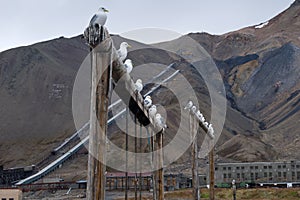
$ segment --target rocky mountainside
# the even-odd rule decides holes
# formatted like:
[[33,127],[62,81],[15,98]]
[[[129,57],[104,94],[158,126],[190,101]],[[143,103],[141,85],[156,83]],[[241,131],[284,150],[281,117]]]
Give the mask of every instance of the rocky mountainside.
[[[202,45],[215,61],[222,75],[226,88],[228,103],[228,108],[224,130],[217,146],[219,156],[223,159],[244,161],[300,159],[299,142],[300,118],[299,105],[300,89],[300,36],[300,1],[296,0],[290,8],[269,21],[256,26],[249,27],[233,32],[218,36],[202,33],[192,33],[188,35]],[[0,164],[9,167],[34,164],[50,153],[52,149],[73,133],[75,129],[72,117],[72,91],[76,74],[82,62],[88,53],[88,49],[80,36],[71,39],[61,38],[29,46],[13,49],[0,53],[0,123]],[[136,65],[152,62],[167,64],[176,61],[176,69],[181,69],[186,77],[192,81],[198,96],[201,100],[200,107],[206,115],[210,116],[210,101],[208,92],[200,77],[194,77],[193,71],[188,64],[181,61],[177,56],[151,49],[130,52],[129,56]],[[171,131],[176,128],[177,117],[176,102],[162,89],[155,96],[170,109],[169,117],[175,118],[170,123],[170,135],[167,140],[172,138]],[[158,45],[179,48],[182,41],[179,39]],[[133,41],[128,41],[135,49],[146,45]],[[114,42],[117,47],[124,38],[113,36]],[[118,136],[111,135],[117,144]]]

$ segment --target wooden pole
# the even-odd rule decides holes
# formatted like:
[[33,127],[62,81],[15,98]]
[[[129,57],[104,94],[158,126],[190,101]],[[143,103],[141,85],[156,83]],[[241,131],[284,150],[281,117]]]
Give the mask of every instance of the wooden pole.
[[209,172],[210,176],[210,200],[214,200],[215,199],[214,196],[214,148],[212,148],[209,154],[209,168],[210,174]]
[[[155,158],[156,158],[154,151],[155,151],[155,142],[154,135],[152,138],[153,132],[152,130],[151,135],[151,150],[152,154],[151,163],[152,169],[154,168],[154,164],[156,164]],[[158,172],[154,171],[153,170],[152,176],[153,192],[153,200],[157,200],[157,182],[156,173]]]
[[139,154],[140,152],[139,157],[139,199],[142,200],[142,161],[141,163],[142,157],[141,159],[142,153],[141,155],[142,151],[142,126],[140,123],[140,135],[139,146],[140,144],[139,149]]
[[129,108],[126,108],[126,136],[124,137],[126,137],[125,141],[126,139],[125,143],[126,157],[126,165],[125,180],[125,200],[128,200],[128,138],[129,140],[128,135],[128,120]]
[[88,177],[87,190],[87,200],[105,200],[105,176],[106,166],[104,165],[106,157],[106,145],[107,123],[107,114],[109,99],[110,70],[109,69],[111,57],[112,44],[110,40],[106,40],[108,41],[100,45],[92,51],[92,74],[91,95],[90,128],[89,151]]
[[199,200],[200,198],[199,182],[198,171],[198,160],[197,155],[198,157],[197,150],[198,152],[197,139],[197,129],[195,116],[190,114],[190,127],[192,139],[192,175],[193,191],[193,195],[195,200]]
[[164,198],[164,178],[163,161],[163,138],[164,128],[161,132],[157,133],[156,137],[158,153],[156,158],[158,163],[158,168],[156,178],[159,180],[157,181],[158,183],[157,187],[158,191],[158,200],[163,200]]
[[[139,199],[138,198],[138,187],[137,183],[138,185],[137,170],[137,153],[138,155],[137,148],[137,139],[138,123],[137,117],[135,114],[135,137],[134,141],[136,142],[134,142],[135,148],[135,200]],[[135,99],[137,102],[137,94],[139,93],[136,93]]]

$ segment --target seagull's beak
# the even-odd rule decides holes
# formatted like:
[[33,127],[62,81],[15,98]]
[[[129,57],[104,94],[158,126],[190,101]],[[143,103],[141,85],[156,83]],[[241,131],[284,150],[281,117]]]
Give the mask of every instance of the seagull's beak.
[[128,44],[128,47],[131,48],[132,46]]
[[103,11],[108,13],[110,11],[106,9],[103,9],[105,10]]

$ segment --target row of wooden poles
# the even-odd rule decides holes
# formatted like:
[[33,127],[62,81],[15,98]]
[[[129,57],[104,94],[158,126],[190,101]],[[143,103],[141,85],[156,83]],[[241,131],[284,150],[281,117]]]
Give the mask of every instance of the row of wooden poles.
[[[118,94],[123,101],[129,102],[128,98],[133,98],[137,107],[149,121],[152,129],[156,134],[156,148],[160,150],[155,158],[157,165],[155,168],[159,169],[153,173],[153,199],[164,200],[163,154],[162,150],[163,142],[163,129],[155,127],[154,123],[149,116],[143,105],[143,97],[135,89],[134,83],[129,75],[126,71],[122,63],[118,58],[108,31],[102,26],[100,30],[94,31],[95,35],[89,35],[88,42],[91,47],[91,64],[92,68],[91,73],[91,96],[90,119],[89,157],[88,162],[88,173],[87,200],[104,200],[106,183],[105,179],[106,165],[106,146],[107,130],[108,108],[109,100],[112,89],[112,82],[121,87],[120,91],[127,91],[127,97],[123,96],[124,99],[122,99],[122,92]],[[193,195],[196,200],[200,199],[198,171],[197,128],[199,123],[193,114],[190,114],[190,132],[193,139],[192,146],[192,165],[193,187]],[[210,199],[214,199],[214,195],[213,191],[214,185],[213,149],[210,154]],[[138,116],[135,116],[135,153],[137,149]],[[126,171],[126,180],[125,199],[128,199],[128,174]],[[128,126],[126,129],[126,145],[125,149],[128,153]],[[137,183],[135,185],[135,199],[138,199]],[[140,199],[142,199],[141,182],[141,172],[140,175],[140,188]],[[206,132],[208,131],[206,126],[201,126],[200,122],[200,127]],[[153,148],[154,141],[152,140],[152,147]],[[126,120],[126,127],[129,121]],[[126,169],[128,164],[126,160]],[[127,111],[126,119],[128,115]],[[136,166],[136,171],[138,171]],[[137,181],[137,173],[136,178]]]
[[[111,38],[107,30],[103,26],[98,30],[92,30],[93,27],[89,27],[89,33],[93,33],[93,35],[89,35],[87,39],[91,47],[91,86],[90,128],[89,147],[88,172],[87,195],[87,199],[92,200],[104,200],[106,183],[105,179],[106,165],[106,146],[107,130],[108,108],[109,99],[111,95],[112,87],[112,82],[118,85],[119,90],[116,90],[121,99],[125,102],[129,102],[130,99],[134,99],[134,106],[140,111],[140,118],[147,118],[149,121],[152,129],[156,134],[156,139],[157,149],[161,149],[160,150],[156,157],[158,170],[154,173],[154,184],[157,184],[154,193],[158,200],[162,200],[164,192],[163,181],[163,172],[162,145],[163,129],[155,126],[153,120],[149,116],[143,105],[143,99],[140,93],[136,91],[133,81],[125,69],[122,62],[117,57],[116,51],[113,47]],[[138,125],[137,121],[142,119],[137,119],[139,116],[136,116],[135,134],[137,134]],[[128,151],[128,131],[126,134],[126,151]],[[135,135],[135,152],[137,152],[137,135]],[[126,188],[128,187],[128,174],[126,171]],[[135,197],[137,200],[137,185],[135,183]],[[126,189],[125,198],[129,197]],[[140,186],[140,199],[142,198]],[[137,163],[137,155],[134,162]],[[137,166],[136,167],[135,171],[138,171]]]

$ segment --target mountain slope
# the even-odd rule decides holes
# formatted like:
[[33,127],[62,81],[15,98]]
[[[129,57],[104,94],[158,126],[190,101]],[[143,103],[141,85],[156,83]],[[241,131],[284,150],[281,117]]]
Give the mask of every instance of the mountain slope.
[[[300,41],[299,37],[300,27],[300,2],[296,0],[291,7],[264,25],[249,27],[223,35],[216,36],[205,33],[192,33],[188,35],[203,46],[215,61],[222,75],[226,89],[228,102],[228,108],[224,130],[217,146],[219,155],[224,159],[246,161],[288,159],[300,159],[300,151],[297,147],[300,140],[299,131],[299,113],[300,83],[299,74],[300,66],[299,53]],[[14,49],[0,53],[0,114],[0,165],[11,167],[18,165],[28,165],[36,163],[48,154],[55,147],[75,130],[72,115],[72,90],[77,71],[88,52],[88,48],[80,37],[70,39],[62,38],[29,46]],[[127,41],[135,48],[129,55],[135,65],[152,62],[166,64],[176,62],[176,69],[180,69],[185,77],[192,83],[200,101],[200,108],[209,118],[210,114],[210,103],[209,94],[202,78],[195,75],[190,65],[176,55],[150,48],[138,50],[139,47],[149,47],[143,44],[133,41]],[[170,129],[166,136],[166,141],[171,140],[179,119],[175,99],[162,88],[157,94],[157,102],[163,102],[168,106],[171,118]],[[161,47],[165,46],[174,47],[176,54],[187,53],[182,50],[183,42],[179,39],[157,45]],[[125,39],[114,35],[114,42],[117,47]],[[116,143],[121,143],[118,130],[112,137]],[[182,95],[188,95],[184,88],[179,87],[182,91]]]

